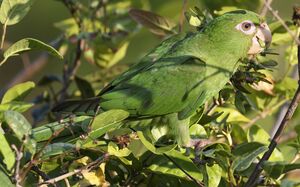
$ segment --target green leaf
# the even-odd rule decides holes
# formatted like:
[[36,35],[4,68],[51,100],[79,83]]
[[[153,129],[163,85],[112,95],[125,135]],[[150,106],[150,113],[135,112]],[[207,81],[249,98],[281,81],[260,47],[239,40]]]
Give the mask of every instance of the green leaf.
[[132,139],[134,140],[131,140],[129,145],[128,147],[136,158],[138,158],[144,154],[144,153],[148,151],[148,150],[141,141],[137,139]]
[[3,117],[3,112],[9,110],[10,110],[14,111],[19,112],[21,113],[26,111],[34,105],[32,103],[18,102],[13,101],[13,102],[6,103],[4,104],[0,104],[0,121],[2,121],[4,116]]
[[111,124],[119,123],[120,122],[127,118],[129,115],[130,114],[126,111],[118,109],[113,109],[115,110],[110,110],[102,113],[96,116],[92,124],[91,123],[91,128],[92,130],[96,130],[103,127],[104,126]]
[[258,156],[259,155],[267,151],[268,149],[268,147],[266,146],[263,146],[259,147],[251,152],[235,158],[232,164],[232,169],[235,171],[243,171],[247,169],[251,164]]
[[70,18],[54,23],[54,26],[62,31],[63,31],[63,33],[67,35],[68,38],[72,36],[73,35],[77,35],[79,33],[79,29],[74,18]]
[[116,64],[124,58],[126,54],[128,46],[129,46],[129,42],[126,42],[118,47],[117,51],[114,51],[107,47],[107,45],[103,45],[106,41],[101,38],[100,40],[96,40],[96,42],[94,42],[94,51],[93,58],[98,66],[108,68]]
[[228,117],[226,121],[229,123],[240,122],[248,122],[250,121],[249,118],[248,118],[242,114],[238,111],[234,109],[231,108],[217,107],[215,111],[218,112],[223,112],[221,116],[216,120],[218,121],[222,121],[225,117],[229,116]]
[[32,129],[32,137],[36,142],[40,142],[48,140],[56,132],[62,129],[63,128],[65,128],[65,131],[61,132],[58,137],[61,136],[65,136],[73,134],[78,132],[78,131],[82,133],[84,128],[89,125],[92,118],[93,117],[87,116],[78,116],[80,117],[71,118],[73,119],[68,118],[58,122],[55,122],[43,125],[39,127]]
[[12,171],[11,170],[13,167],[15,163],[15,155],[9,144],[6,139],[4,135],[0,132],[0,148],[1,146],[0,151],[1,152],[3,159],[4,157],[3,161],[5,164],[8,171]]
[[106,67],[110,67],[116,64],[124,58],[126,54],[129,44],[129,42],[125,42],[124,44],[120,46],[116,53],[114,53],[113,57],[109,62],[108,66]]
[[173,34],[176,32],[173,30],[176,25],[176,24],[169,20],[163,17],[151,12],[137,9],[132,9],[129,11],[129,15],[137,22],[148,28],[152,33],[163,36],[169,34]]
[[122,124],[122,121],[128,117],[129,115],[129,113],[123,110],[116,109],[114,110],[110,110],[100,114],[96,116],[92,124],[91,125],[91,132],[89,132],[88,137],[84,140],[80,140],[79,139],[78,144],[83,145],[95,140],[106,133],[110,130],[115,128]]
[[112,155],[119,157],[124,157],[128,156],[131,152],[128,148],[119,149],[118,145],[113,142],[109,142],[108,147],[108,152],[111,156]]
[[264,170],[269,174],[267,175],[275,179],[276,179],[282,175],[293,170],[300,169],[300,163],[297,163],[289,164],[285,162],[274,162],[266,161],[263,166]]
[[167,146],[165,146],[157,148],[144,136],[143,132],[139,131],[137,131],[137,134],[139,138],[146,148],[152,152],[156,154],[161,154],[166,153],[174,149],[177,145],[175,144]]
[[68,143],[52,143],[54,144],[47,145],[43,151],[42,152],[42,156],[40,156],[44,159],[48,158],[52,156],[63,154],[68,152],[71,151],[75,150],[75,145]]
[[245,142],[247,142],[247,136],[244,130],[240,125],[236,124],[235,124],[231,126],[233,127],[232,128],[231,135],[234,142],[234,143],[239,144]]
[[24,143],[25,147],[33,154],[35,153],[36,149],[36,141],[30,138],[31,132],[31,125],[22,114],[19,113],[14,111],[5,111],[4,114],[4,118],[9,127],[12,129],[19,141]]
[[[247,138],[249,142],[259,142],[263,144],[268,145],[270,142],[270,137],[268,133],[263,129],[260,127],[256,125],[252,125],[254,126],[251,126],[247,133]],[[276,148],[273,152],[269,159],[269,161],[283,161],[284,159],[283,154]]]
[[84,79],[77,76],[75,76],[75,81],[77,86],[81,93],[81,97],[84,98],[90,98],[95,96],[94,90],[92,88],[91,84],[87,81]]
[[250,127],[247,133],[247,138],[249,142],[259,142],[264,144],[268,144],[269,143],[269,139],[270,137],[268,133],[263,129],[260,127],[256,125],[254,125]]
[[35,0],[3,0],[0,9],[0,20],[2,24],[11,25],[15,24],[22,20],[26,15],[29,11]]
[[0,169],[0,182],[1,186],[10,187],[15,187],[15,185],[13,185],[11,181],[7,175]]
[[59,58],[59,59],[63,59],[62,55],[54,48],[53,47],[42,42],[36,39],[30,38],[24,38],[26,39],[22,39],[11,45],[3,54],[4,58],[0,64],[0,66],[10,57],[14,56],[18,56],[20,53],[32,50],[42,50],[46,51],[55,56]]
[[35,86],[34,82],[29,81],[24,83],[18,84],[9,89],[5,94],[2,99],[1,104],[7,103],[13,101],[23,101],[23,100],[30,92]]
[[221,180],[222,172],[222,168],[217,164],[215,164],[211,166],[206,165],[206,170],[208,177],[208,181],[205,181],[206,186],[209,187],[215,187],[219,186],[219,184]]
[[[204,178],[200,170],[193,162],[193,161],[186,156],[181,153],[181,152],[174,150],[171,151],[166,153],[166,156],[161,155],[157,155],[148,161],[147,162],[146,164],[150,164],[151,165],[147,168],[154,172],[165,174],[173,175],[178,177],[187,178],[188,178],[186,174],[181,170],[183,170],[193,177],[194,178],[200,181]],[[181,169],[178,168],[180,167]]]
[[191,138],[196,139],[196,138],[200,138],[201,139],[208,138],[207,135],[206,131],[205,131],[204,127],[199,124],[195,124],[191,126],[189,130],[190,130],[190,134]]

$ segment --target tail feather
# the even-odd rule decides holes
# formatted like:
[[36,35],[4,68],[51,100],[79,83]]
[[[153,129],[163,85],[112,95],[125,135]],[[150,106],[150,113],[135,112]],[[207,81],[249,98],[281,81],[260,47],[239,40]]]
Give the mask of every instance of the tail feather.
[[100,98],[96,97],[93,98],[92,98],[81,100],[68,100],[61,103],[55,106],[52,110],[52,112],[57,113],[78,114],[76,115],[91,115],[95,114],[100,103]]

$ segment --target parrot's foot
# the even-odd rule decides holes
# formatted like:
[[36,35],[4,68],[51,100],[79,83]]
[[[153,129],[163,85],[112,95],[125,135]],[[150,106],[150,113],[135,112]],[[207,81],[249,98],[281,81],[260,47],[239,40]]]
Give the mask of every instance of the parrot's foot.
[[186,148],[186,152],[185,155],[190,155],[191,149],[193,147],[194,147],[195,155],[196,159],[200,154],[200,152],[202,148],[211,143],[211,140],[205,139],[191,139],[189,144]]

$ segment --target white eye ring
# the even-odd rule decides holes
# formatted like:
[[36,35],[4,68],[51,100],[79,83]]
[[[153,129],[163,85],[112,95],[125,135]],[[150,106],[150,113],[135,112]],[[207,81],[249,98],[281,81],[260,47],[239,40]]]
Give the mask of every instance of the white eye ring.
[[256,30],[256,27],[253,22],[252,22],[248,20],[244,21],[236,26],[235,28],[240,31],[241,31],[246,34],[249,35],[254,34]]

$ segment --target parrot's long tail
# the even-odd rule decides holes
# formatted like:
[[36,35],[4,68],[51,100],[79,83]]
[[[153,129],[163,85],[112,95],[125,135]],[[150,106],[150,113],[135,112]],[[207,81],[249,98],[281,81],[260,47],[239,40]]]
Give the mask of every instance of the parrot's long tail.
[[98,97],[93,97],[95,98],[91,98],[82,100],[68,100],[61,103],[55,106],[52,110],[52,112],[57,113],[74,114],[83,115],[94,115],[98,108],[100,103],[100,98]]

